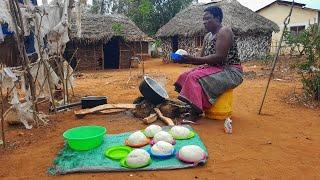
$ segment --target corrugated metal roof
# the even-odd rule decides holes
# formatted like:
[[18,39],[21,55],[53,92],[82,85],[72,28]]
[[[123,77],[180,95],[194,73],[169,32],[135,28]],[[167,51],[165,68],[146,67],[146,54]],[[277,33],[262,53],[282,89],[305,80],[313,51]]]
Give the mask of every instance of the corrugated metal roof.
[[[295,0],[296,5],[312,9],[319,10],[320,12],[320,0]],[[256,11],[256,12],[269,6],[275,2],[279,2],[288,3],[288,4],[292,3],[292,0],[275,0],[271,2],[262,7],[257,10]]]

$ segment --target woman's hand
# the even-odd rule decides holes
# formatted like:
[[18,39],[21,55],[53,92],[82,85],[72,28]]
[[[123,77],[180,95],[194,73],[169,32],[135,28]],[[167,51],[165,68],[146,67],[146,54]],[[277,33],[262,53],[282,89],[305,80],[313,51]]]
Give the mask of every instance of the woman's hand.
[[183,55],[181,60],[177,62],[182,63],[189,63],[195,58],[193,56],[189,55]]

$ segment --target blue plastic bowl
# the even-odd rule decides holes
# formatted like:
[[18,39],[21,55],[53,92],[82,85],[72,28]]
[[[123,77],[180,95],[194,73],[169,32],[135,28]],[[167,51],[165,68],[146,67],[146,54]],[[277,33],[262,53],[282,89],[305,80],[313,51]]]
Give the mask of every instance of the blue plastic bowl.
[[157,155],[152,153],[151,148],[146,151],[152,156],[150,157],[153,157],[157,159],[168,159],[174,156],[175,156],[176,152],[175,148],[172,153],[173,154],[167,155]]
[[171,59],[175,61],[179,61],[182,60],[183,57],[181,57],[183,56],[175,53],[171,53]]

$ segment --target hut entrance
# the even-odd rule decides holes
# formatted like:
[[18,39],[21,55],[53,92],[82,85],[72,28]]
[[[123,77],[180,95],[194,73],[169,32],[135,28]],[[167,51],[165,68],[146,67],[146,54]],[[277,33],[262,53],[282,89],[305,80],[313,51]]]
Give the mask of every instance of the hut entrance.
[[8,36],[7,38],[6,36],[3,43],[0,43],[0,65],[2,64],[9,67],[16,67],[21,65],[20,59],[19,56],[19,52],[16,45],[16,41],[14,40],[13,36]]
[[112,38],[108,43],[104,45],[103,50],[104,48],[104,68],[107,69],[118,69],[119,67],[119,38]]
[[179,43],[178,36],[176,35],[172,37],[172,48],[173,52],[176,52],[179,48]]

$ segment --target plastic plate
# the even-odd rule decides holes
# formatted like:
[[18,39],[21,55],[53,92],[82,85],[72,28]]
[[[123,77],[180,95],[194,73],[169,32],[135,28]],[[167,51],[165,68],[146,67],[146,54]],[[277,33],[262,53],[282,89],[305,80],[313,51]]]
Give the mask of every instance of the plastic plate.
[[136,169],[145,167],[151,164],[152,160],[151,157],[147,164],[140,166],[135,166],[135,167],[127,165],[126,160],[126,158],[125,158],[121,160],[120,163],[121,166],[127,168],[132,169]]
[[111,159],[116,160],[120,160],[126,157],[132,150],[132,148],[127,146],[115,146],[108,148],[105,152],[105,156]]
[[[175,137],[173,137],[177,140],[185,140],[193,138],[196,134],[194,133],[196,132],[191,131],[190,132],[189,136],[185,138]],[[171,133],[170,132],[170,134],[171,134]]]
[[150,155],[155,158],[160,159],[166,159],[170,158],[174,156],[176,152],[176,150],[174,149],[171,154],[167,155],[158,155],[153,153],[151,149],[151,148],[147,150]]
[[148,140],[146,142],[142,144],[134,145],[129,143],[128,140],[125,140],[125,145],[135,148],[139,148],[147,145],[150,143],[150,139],[146,139]]

